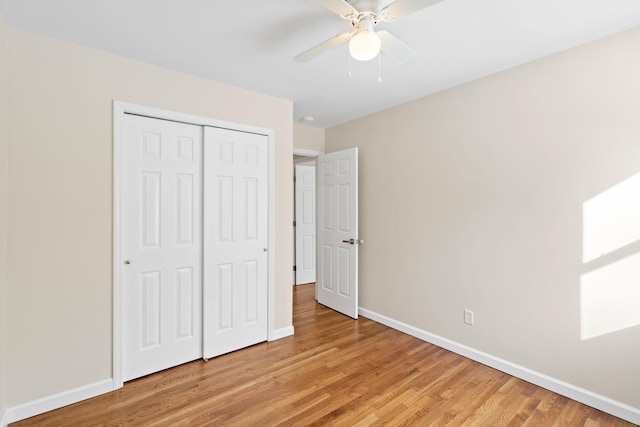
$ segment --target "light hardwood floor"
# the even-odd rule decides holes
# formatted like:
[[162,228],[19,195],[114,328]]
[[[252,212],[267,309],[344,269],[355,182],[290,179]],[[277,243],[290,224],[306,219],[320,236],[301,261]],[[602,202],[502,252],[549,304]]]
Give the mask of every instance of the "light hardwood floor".
[[430,425],[445,426],[633,426],[619,419],[362,317],[357,321],[336,313],[314,302],[314,285],[294,287],[294,316],[295,336],[257,345],[204,362],[196,361],[126,383],[122,389],[16,423],[11,426],[307,426]]

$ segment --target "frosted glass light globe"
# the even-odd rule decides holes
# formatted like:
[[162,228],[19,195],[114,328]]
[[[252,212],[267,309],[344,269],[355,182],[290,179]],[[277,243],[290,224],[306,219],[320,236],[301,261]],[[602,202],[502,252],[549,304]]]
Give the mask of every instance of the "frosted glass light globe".
[[381,41],[378,35],[373,32],[367,31],[361,31],[351,38],[349,45],[349,50],[350,54],[355,60],[362,61],[367,61],[373,59],[379,54],[381,47]]

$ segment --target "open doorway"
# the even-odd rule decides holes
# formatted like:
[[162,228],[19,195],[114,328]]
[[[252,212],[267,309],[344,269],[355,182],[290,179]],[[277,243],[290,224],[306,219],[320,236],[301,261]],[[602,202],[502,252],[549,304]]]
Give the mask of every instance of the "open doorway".
[[316,158],[322,153],[309,150],[294,149],[293,158],[293,219],[293,254],[292,285],[300,285],[316,282],[316,176]]

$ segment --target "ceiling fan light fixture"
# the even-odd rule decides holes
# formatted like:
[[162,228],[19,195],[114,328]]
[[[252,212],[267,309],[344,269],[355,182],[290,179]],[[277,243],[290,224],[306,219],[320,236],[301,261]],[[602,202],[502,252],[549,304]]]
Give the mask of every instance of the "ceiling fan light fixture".
[[379,37],[375,32],[367,30],[363,30],[354,35],[349,42],[349,51],[352,58],[359,61],[367,61],[375,58],[380,53],[381,45],[381,41]]

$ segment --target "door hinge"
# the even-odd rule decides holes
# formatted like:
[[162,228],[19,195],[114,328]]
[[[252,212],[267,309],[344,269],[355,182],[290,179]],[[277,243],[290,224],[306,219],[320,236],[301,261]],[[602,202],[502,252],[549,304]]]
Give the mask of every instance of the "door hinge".
[[295,264],[293,267],[293,271],[297,271],[296,268]]
[[293,182],[295,183],[297,179],[295,175],[293,177]]
[[297,225],[297,223],[294,219],[293,224],[293,226],[296,227]]

